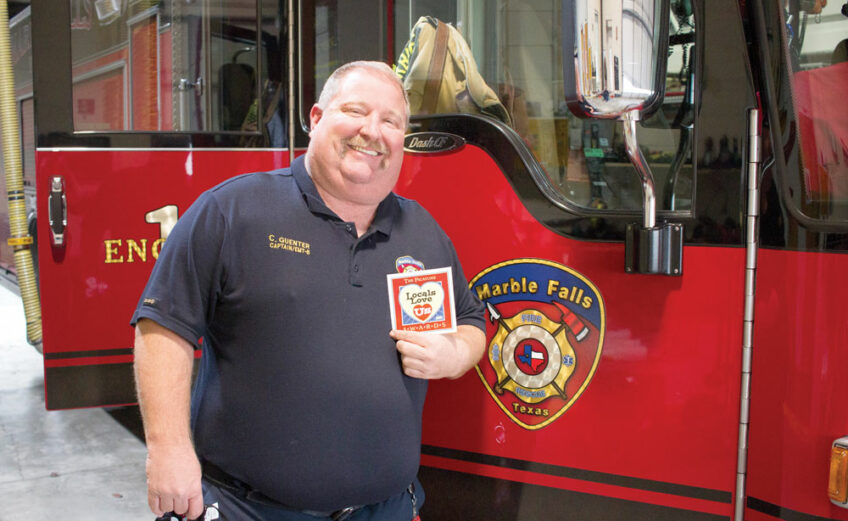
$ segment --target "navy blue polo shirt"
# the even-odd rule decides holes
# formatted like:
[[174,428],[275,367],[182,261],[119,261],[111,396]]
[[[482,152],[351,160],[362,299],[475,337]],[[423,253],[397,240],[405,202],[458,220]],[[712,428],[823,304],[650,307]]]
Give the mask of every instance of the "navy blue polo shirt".
[[192,398],[192,427],[197,455],[277,501],[295,508],[328,511],[346,506],[379,502],[404,490],[417,474],[420,456],[421,416],[428,382],[404,376],[394,342],[388,335],[391,325],[386,275],[397,272],[398,258],[411,257],[428,268],[453,267],[457,323],[485,328],[482,305],[469,288],[451,242],[428,212],[415,202],[390,193],[379,205],[369,231],[358,238],[354,224],[344,222],[324,204],[305,168],[302,156],[288,169],[235,177],[202,194],[181,218],[165,243],[131,322],[148,317],[204,350]]

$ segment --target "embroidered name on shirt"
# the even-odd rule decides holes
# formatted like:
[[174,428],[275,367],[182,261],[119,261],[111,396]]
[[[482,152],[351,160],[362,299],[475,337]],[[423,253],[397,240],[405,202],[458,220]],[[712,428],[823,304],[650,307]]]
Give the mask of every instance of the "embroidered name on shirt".
[[289,238],[270,234],[268,237],[270,249],[279,249],[289,251],[300,254],[311,255],[311,247],[310,243],[296,240]]

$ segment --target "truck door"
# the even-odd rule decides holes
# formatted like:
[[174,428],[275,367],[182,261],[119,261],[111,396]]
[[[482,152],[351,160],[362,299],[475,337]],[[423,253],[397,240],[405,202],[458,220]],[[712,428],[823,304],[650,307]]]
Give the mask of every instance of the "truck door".
[[[422,202],[452,238],[472,288],[488,307],[487,352],[474,371],[455,381],[431,383],[425,408],[421,478],[428,495],[423,515],[436,519],[726,519],[732,515],[737,459],[745,257],[742,231],[747,111],[756,104],[747,63],[742,25],[735,2],[700,3],[672,2],[666,93],[662,107],[637,130],[656,178],[658,219],[684,226],[683,267],[679,276],[639,275],[625,273],[625,226],[641,219],[639,180],[623,151],[623,136],[616,122],[579,120],[569,114],[564,98],[561,28],[564,2],[500,2],[387,2],[369,30],[377,50],[387,37],[393,42],[382,57],[397,64],[399,74],[413,75],[431,58],[439,22],[451,23],[463,40],[449,40],[443,66],[423,66],[425,83],[429,70],[441,70],[437,84],[450,78],[452,93],[428,107],[415,83],[408,84],[415,114],[407,138],[407,154],[397,192]],[[348,26],[348,1],[303,2],[304,45],[314,45],[315,54],[301,57],[301,123],[327,71],[360,44],[363,33]],[[704,90],[704,85],[727,85],[727,89]]]
[[776,519],[848,519],[846,467],[831,463],[831,445],[848,434],[848,412],[843,405],[848,394],[848,348],[848,327],[843,309],[848,278],[848,106],[842,101],[848,85],[848,23],[844,2],[763,2],[752,12],[762,20],[757,35],[763,94],[770,124],[766,129],[776,152],[763,171],[753,351],[746,518],[755,521]]
[[287,17],[277,0],[96,2],[69,0],[58,2],[35,0],[31,5],[37,138],[36,173],[46,398],[47,409],[135,403],[131,365],[133,334],[128,322],[144,283],[173,224],[200,192],[235,174],[283,167],[289,163],[287,96]]

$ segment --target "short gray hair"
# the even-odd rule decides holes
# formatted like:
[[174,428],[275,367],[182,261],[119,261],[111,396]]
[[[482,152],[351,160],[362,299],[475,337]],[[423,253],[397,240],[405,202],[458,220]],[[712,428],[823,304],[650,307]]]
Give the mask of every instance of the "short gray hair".
[[385,63],[377,61],[353,61],[345,64],[337,68],[326,81],[322,89],[316,105],[323,110],[332,99],[337,95],[343,80],[346,75],[356,70],[366,70],[375,72],[388,79],[398,87],[403,95],[405,107],[405,123],[408,124],[410,113],[410,107],[408,95],[399,76]]

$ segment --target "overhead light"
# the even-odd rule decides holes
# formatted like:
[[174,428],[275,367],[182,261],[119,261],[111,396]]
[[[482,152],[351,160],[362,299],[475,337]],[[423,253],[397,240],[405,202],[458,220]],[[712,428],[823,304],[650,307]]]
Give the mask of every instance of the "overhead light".
[[121,0],[95,0],[94,3],[98,20],[103,26],[113,22],[119,18],[121,9]]

